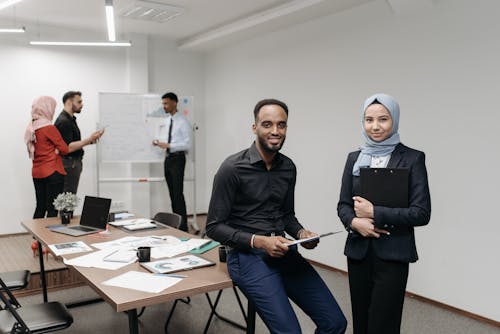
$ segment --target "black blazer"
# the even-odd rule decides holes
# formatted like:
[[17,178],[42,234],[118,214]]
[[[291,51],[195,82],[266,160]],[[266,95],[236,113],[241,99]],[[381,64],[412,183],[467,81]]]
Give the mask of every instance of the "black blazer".
[[388,168],[409,168],[409,208],[394,208],[374,206],[374,218],[375,226],[389,231],[391,235],[381,235],[379,239],[373,238],[366,238],[350,228],[353,218],[355,218],[354,205],[352,197],[360,194],[360,182],[358,177],[352,175],[353,166],[361,151],[350,152],[348,156],[343,175],[339,202],[337,208],[338,215],[349,233],[346,242],[344,254],[351,259],[360,260],[365,257],[371,242],[375,255],[384,260],[391,260],[408,263],[417,261],[418,257],[415,243],[414,226],[422,226],[429,223],[431,211],[431,204],[424,153],[410,148],[400,143],[395,148],[388,163]]

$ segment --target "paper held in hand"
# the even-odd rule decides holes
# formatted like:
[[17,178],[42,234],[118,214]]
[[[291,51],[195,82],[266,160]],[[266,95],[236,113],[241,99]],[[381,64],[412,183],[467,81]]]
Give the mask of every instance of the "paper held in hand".
[[291,241],[285,245],[290,246],[316,240],[323,237],[340,233],[344,231],[345,230],[338,230],[340,231],[330,232],[326,233],[311,237],[307,238],[300,239],[292,241]]

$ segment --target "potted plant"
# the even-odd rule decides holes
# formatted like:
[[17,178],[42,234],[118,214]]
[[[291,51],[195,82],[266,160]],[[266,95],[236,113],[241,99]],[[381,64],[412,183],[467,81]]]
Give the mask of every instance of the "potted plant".
[[76,209],[77,205],[78,205],[79,199],[76,194],[69,192],[65,192],[59,194],[55,199],[53,203],[55,209],[59,211],[61,219],[61,224],[69,224],[70,220],[72,216],[72,212]]

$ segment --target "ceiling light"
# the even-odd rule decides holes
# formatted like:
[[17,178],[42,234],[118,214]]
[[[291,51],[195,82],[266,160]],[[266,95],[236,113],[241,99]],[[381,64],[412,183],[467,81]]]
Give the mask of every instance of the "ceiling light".
[[24,27],[20,28],[0,28],[0,33],[24,33],[26,31]]
[[128,19],[133,19],[154,22],[163,23],[183,13],[184,9],[185,8],[176,6],[155,2],[151,1],[137,0],[131,3],[126,7],[120,10],[119,16]]
[[32,45],[57,46],[96,46],[119,47],[129,47],[132,45],[130,41],[128,42],[75,42],[53,41],[30,41],[31,46]]
[[115,29],[114,14],[113,1],[111,0],[105,0],[105,7],[107,24],[108,34],[108,40],[114,42],[116,39]]
[[4,9],[5,8],[15,4],[23,0],[5,0],[7,1],[0,2],[0,10]]

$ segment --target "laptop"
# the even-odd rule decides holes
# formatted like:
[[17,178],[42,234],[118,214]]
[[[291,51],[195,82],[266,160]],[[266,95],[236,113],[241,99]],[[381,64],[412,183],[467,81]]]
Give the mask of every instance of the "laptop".
[[70,226],[57,225],[48,227],[51,231],[73,236],[80,236],[105,231],[108,220],[108,217],[111,204],[111,199],[89,196],[85,196],[84,203],[80,220],[80,225]]
[[361,191],[360,196],[368,200],[375,206],[382,206],[396,208],[407,208],[409,205],[409,194],[408,190],[409,182],[409,168],[360,168],[360,179]]

